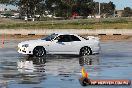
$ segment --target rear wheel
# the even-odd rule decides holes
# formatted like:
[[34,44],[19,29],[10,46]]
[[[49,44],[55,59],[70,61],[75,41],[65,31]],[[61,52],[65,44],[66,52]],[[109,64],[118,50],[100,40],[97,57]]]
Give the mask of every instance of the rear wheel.
[[80,50],[80,56],[91,55],[92,53],[91,48],[84,46],[86,47],[82,47]]
[[41,46],[36,46],[38,47],[35,47],[33,51],[33,55],[37,57],[41,57],[45,55],[46,53],[45,48]]

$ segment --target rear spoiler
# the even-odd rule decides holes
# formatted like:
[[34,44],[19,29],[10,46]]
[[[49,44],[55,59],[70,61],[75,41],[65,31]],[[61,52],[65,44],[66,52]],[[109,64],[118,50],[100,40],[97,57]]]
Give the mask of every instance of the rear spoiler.
[[91,40],[91,39],[95,40],[99,40],[100,38],[93,36],[87,36],[87,39]]

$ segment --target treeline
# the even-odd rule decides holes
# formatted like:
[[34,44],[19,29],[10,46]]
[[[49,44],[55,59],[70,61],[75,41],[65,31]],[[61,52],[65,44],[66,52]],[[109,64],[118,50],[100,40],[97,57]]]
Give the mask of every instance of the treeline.
[[122,14],[123,17],[132,17],[132,9],[129,7],[125,7]]
[[[82,16],[86,17],[84,16],[89,16],[89,15],[93,16],[99,14],[99,2],[95,2],[94,0],[1,0],[0,3],[5,4],[10,4],[18,6],[18,10],[20,11],[20,14],[25,15],[32,16],[32,17],[37,14],[38,15],[48,14],[53,15],[59,17],[71,17],[73,15]],[[116,7],[114,3],[110,1],[109,3],[101,3],[100,6],[100,11],[101,15],[110,16],[114,16],[115,12],[115,9]],[[132,9],[128,7],[126,8],[124,8],[123,15],[123,16],[128,17],[126,16],[131,16],[132,14]]]

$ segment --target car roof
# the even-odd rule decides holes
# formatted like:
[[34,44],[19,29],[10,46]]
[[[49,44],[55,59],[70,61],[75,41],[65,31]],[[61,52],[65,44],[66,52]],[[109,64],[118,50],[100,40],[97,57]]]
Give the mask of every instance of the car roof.
[[80,36],[76,34],[68,33],[64,32],[66,33],[62,33],[58,32],[60,33],[55,32],[54,34],[61,35],[73,35],[77,37],[82,40],[87,40],[85,39]]
[[65,32],[66,33],[61,32],[55,32],[55,34],[62,35],[78,35],[76,34],[67,33]]

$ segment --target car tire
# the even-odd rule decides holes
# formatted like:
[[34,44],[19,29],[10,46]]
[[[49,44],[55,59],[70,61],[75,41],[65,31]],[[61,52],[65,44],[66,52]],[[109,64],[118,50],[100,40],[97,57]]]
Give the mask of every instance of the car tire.
[[35,47],[33,51],[33,55],[37,57],[43,57],[46,53],[45,48],[41,46],[36,46],[38,47]]
[[92,51],[90,47],[84,46],[86,47],[82,47],[80,50],[80,56],[82,56],[91,55],[92,53]]

